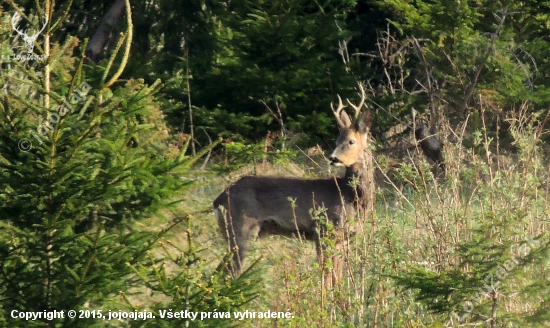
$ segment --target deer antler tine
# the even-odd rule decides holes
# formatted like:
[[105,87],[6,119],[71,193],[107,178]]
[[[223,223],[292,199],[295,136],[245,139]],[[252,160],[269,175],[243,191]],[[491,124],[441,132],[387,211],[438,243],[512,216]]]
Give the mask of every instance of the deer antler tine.
[[338,106],[336,110],[334,108],[333,103],[331,103],[331,108],[334,114],[337,121],[338,125],[344,128],[347,127],[341,119],[340,114],[344,107],[345,108],[346,107],[343,103],[342,99],[341,99],[340,95],[337,95],[339,102]]
[[12,24],[15,24],[20,18],[21,17],[19,13],[17,12],[16,11],[12,17]]
[[358,85],[361,92],[361,103],[359,107],[362,108],[363,104],[364,105],[366,98],[366,94],[365,89],[363,83],[359,82]]
[[360,81],[358,84],[360,91],[361,95],[361,99],[359,105],[356,106],[347,99],[348,104],[354,109],[355,113],[354,118],[356,118],[358,117],[365,102],[366,96],[366,94],[362,83]]
[[45,21],[41,30],[34,34],[37,36],[46,28],[48,21],[48,16],[47,14],[43,15],[45,16]]
[[338,113],[339,114],[341,110],[346,106],[344,105],[340,95],[338,94],[337,96],[339,100],[338,111],[337,109]]
[[13,28],[19,35],[24,36],[25,34],[25,33],[20,31],[18,25],[16,25],[20,19],[21,17],[21,15],[17,12],[12,16],[11,23]]

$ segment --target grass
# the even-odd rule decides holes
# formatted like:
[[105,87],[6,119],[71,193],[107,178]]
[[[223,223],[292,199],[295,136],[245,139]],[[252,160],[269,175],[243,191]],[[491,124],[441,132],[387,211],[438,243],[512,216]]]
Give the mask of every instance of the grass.
[[[330,291],[321,286],[322,271],[316,260],[314,244],[284,237],[271,237],[251,242],[245,266],[259,258],[263,280],[260,296],[246,307],[251,311],[290,311],[294,317],[287,319],[246,319],[238,323],[239,327],[433,327],[480,325],[505,327],[526,326],[543,326],[547,324],[545,294],[550,288],[549,282],[547,229],[550,210],[548,199],[550,187],[547,177],[548,168],[537,146],[541,134],[525,119],[512,121],[511,130],[517,150],[514,156],[493,156],[502,152],[485,134],[469,150],[461,146],[461,141],[446,147],[447,169],[446,178],[433,176],[430,163],[411,157],[403,159],[400,165],[392,171],[396,178],[391,184],[379,181],[374,213],[368,215],[362,229],[352,236],[344,253],[347,260],[343,282]],[[305,156],[290,166],[261,165],[243,168],[226,176],[196,176],[206,182],[182,196],[185,200],[176,216],[192,213],[191,228],[196,244],[207,250],[204,256],[219,257],[227,249],[211,210],[211,202],[230,183],[246,173],[304,176],[314,166]],[[496,289],[476,298],[476,292],[486,278],[516,254],[526,236],[539,239],[538,247],[509,270]],[[187,227],[179,226],[166,237],[168,241],[180,247],[185,247]],[[166,225],[160,218],[149,222],[149,229]],[[475,305],[471,311],[464,311],[466,304]]]

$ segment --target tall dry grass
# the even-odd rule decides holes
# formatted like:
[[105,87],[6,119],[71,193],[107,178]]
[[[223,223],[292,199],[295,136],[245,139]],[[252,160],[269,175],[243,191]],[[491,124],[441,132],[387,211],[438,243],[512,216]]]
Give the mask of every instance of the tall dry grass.
[[[404,288],[397,277],[405,277],[418,270],[435,276],[456,270],[465,277],[481,272],[479,266],[494,260],[491,247],[481,248],[477,254],[472,243],[481,238],[493,241],[495,246],[521,244],[523,237],[547,235],[548,215],[548,166],[545,161],[541,139],[545,131],[540,129],[542,118],[526,114],[524,109],[505,117],[509,130],[506,146],[485,124],[485,113],[481,111],[481,128],[466,136],[467,128],[447,126],[444,131],[446,166],[446,176],[433,174],[433,165],[413,152],[400,159],[399,165],[388,168],[383,156],[378,157],[379,178],[375,211],[361,218],[363,224],[359,230],[351,233],[348,245],[341,252],[345,260],[344,279],[330,291],[322,286],[323,270],[316,261],[314,244],[297,239],[274,237],[252,241],[246,264],[262,256],[261,267],[264,272],[263,293],[250,307],[250,311],[291,311],[292,319],[247,319],[239,324],[245,327],[411,327],[476,325],[488,322],[492,315],[502,326],[513,326],[519,323],[528,324],[527,318],[536,314],[537,306],[545,296],[526,292],[537,279],[549,274],[544,258],[521,266],[522,273],[502,282],[505,287],[496,292],[494,299],[483,299],[476,309],[459,321],[452,313],[461,314],[461,298],[468,294],[466,286],[453,286],[456,290],[456,306],[445,311],[433,311],[428,303],[419,300],[416,290]],[[246,173],[306,176],[313,167],[314,176],[330,174],[321,156],[313,159],[303,156],[291,166],[274,166],[264,163],[260,166],[243,168],[240,172],[223,177],[217,177],[187,195],[181,213],[193,213],[192,228],[199,243],[217,255],[227,249],[210,209],[211,201],[231,182]],[[176,231],[171,237],[174,244],[186,242]],[[467,260],[469,256],[481,258],[477,263]],[[327,247],[327,252],[336,252],[336,248]]]

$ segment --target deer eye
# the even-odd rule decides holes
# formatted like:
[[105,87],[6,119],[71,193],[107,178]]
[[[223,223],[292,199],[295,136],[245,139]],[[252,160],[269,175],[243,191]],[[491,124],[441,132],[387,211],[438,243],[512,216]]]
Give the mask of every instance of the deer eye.
[[350,140],[349,143],[349,145],[354,145],[355,144],[355,140]]

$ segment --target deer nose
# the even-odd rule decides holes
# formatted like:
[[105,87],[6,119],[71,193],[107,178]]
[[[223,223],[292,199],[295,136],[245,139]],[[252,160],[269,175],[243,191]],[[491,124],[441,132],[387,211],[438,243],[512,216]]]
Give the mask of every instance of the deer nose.
[[341,160],[334,156],[330,156],[329,158],[331,166],[332,165],[334,165],[341,164]]

